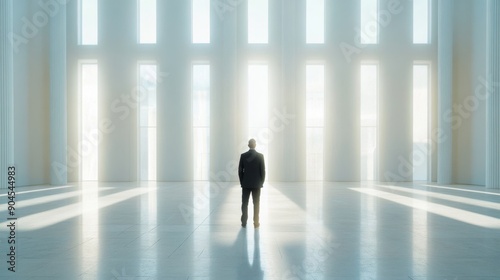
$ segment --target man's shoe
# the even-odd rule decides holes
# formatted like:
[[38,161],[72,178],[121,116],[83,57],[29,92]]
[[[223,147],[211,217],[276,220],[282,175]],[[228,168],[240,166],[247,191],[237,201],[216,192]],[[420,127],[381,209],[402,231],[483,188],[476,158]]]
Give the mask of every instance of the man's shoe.
[[244,224],[240,225],[244,228],[246,228],[246,224]]
[[254,228],[256,228],[256,229],[260,227],[260,224],[254,224]]

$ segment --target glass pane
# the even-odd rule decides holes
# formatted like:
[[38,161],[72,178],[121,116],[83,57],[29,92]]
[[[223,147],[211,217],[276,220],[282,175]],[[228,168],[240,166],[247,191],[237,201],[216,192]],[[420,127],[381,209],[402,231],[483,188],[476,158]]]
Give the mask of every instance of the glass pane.
[[193,43],[210,43],[210,0],[192,0],[192,39]]
[[139,43],[144,44],[152,44],[156,43],[157,39],[157,35],[156,20],[157,16],[156,7],[156,0],[139,0]]
[[323,180],[323,128],[306,128],[307,146],[307,168],[306,172],[307,180]]
[[361,44],[378,44],[378,0],[361,0]]
[[81,64],[81,135],[80,143],[81,159],[81,181],[93,181],[98,180],[98,148],[99,144],[98,115],[98,68],[97,64]]
[[79,40],[81,45],[98,45],[98,0],[80,0],[80,20],[81,18],[80,27],[80,36]]
[[306,180],[323,180],[323,142],[324,110],[324,65],[307,65],[306,68],[306,155]]
[[192,101],[193,123],[193,150],[194,176],[194,180],[209,180],[210,140],[210,65],[193,65],[192,90]]
[[248,65],[248,122],[249,132],[248,139],[252,138],[256,139],[257,145],[256,149],[264,155],[266,164],[266,168],[269,168],[267,156],[268,154],[268,146],[270,139],[270,132],[268,122],[268,106],[269,84],[269,80],[268,65],[262,64]]
[[429,0],[413,0],[413,42],[416,44],[429,44]]
[[194,152],[193,150],[194,158],[194,180],[209,180],[209,176],[210,142],[210,133],[208,127],[194,127],[193,131],[194,145]]
[[306,42],[309,44],[320,44],[324,43],[324,0],[307,0],[306,15]]
[[249,101],[248,105],[249,113],[249,127],[268,127],[268,65],[249,65],[248,80],[248,91],[249,95],[248,97]]
[[139,67],[139,75],[140,107],[140,125],[143,126],[150,126],[148,127],[156,126],[156,116],[157,110],[156,99],[157,77],[157,69],[156,65],[152,64],[141,64]]
[[429,90],[429,74],[428,65],[414,65],[413,70],[413,180],[427,180],[428,157],[429,153],[428,111],[429,105],[428,100]]
[[324,65],[308,65],[306,69],[306,126],[310,127],[313,126],[319,127],[323,127],[324,123]]
[[139,158],[139,163],[140,179],[143,180],[148,180],[149,178],[148,169],[149,171],[149,160],[148,145],[149,141],[148,140],[149,138],[148,127],[140,127],[139,130],[140,135],[139,136],[139,141],[140,145],[139,150],[140,153]]
[[307,163],[306,176],[307,180],[323,180],[323,132],[323,128],[306,128],[307,145],[307,154],[306,165]]
[[376,126],[377,120],[377,89],[378,85],[377,80],[378,80],[377,69],[377,65],[363,65],[361,68],[361,126]]
[[366,181],[370,181],[375,179],[375,158],[376,154],[377,134],[376,127],[362,127],[361,130],[361,136],[360,134],[361,140],[360,142],[361,146],[361,180]]
[[154,182],[157,178],[157,174],[156,176],[157,170],[157,131],[156,127],[148,127],[148,143],[147,141],[148,149],[148,180],[153,180]]
[[156,159],[157,148],[156,143],[157,107],[156,97],[157,93],[157,66],[154,64],[139,64],[139,87],[140,99],[139,114],[139,143],[140,147],[139,162],[140,180],[156,180],[156,174],[157,170]]
[[268,43],[268,0],[248,0],[248,43],[257,43],[264,44]]
[[210,124],[210,69],[209,65],[194,65],[193,68],[193,126],[203,126],[208,127]]
[[361,180],[375,180],[376,160],[377,135],[378,95],[378,69],[377,65],[361,65],[361,91],[360,100],[361,104],[360,108],[361,132],[361,137],[360,141],[361,149]]

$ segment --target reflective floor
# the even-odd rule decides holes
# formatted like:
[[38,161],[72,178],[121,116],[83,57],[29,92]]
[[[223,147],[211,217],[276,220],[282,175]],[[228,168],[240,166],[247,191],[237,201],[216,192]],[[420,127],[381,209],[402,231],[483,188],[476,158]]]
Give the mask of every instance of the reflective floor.
[[6,191],[0,195],[2,224],[0,230],[0,279],[277,279],[366,279],[461,280],[500,279],[500,192],[472,186],[450,186],[446,187],[424,184],[409,184],[387,185],[372,183],[270,183],[262,190],[261,205],[261,228],[256,230],[252,226],[242,229],[239,222],[241,190],[236,184],[198,182],[194,183],[92,183],[59,187],[43,186],[18,188],[15,216],[19,218],[16,222],[15,237],[16,254],[15,273],[8,271],[8,219]]

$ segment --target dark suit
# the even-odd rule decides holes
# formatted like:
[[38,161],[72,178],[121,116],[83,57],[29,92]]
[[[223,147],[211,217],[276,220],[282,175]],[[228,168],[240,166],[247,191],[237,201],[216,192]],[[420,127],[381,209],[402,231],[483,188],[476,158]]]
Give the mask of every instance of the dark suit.
[[260,190],[263,186],[265,179],[265,166],[263,154],[256,152],[255,149],[251,149],[245,153],[241,154],[238,171],[239,178],[242,189],[242,214],[241,219],[242,225],[246,225],[248,217],[248,204],[250,195],[251,193],[254,206],[254,224],[257,228],[259,225],[260,195]]

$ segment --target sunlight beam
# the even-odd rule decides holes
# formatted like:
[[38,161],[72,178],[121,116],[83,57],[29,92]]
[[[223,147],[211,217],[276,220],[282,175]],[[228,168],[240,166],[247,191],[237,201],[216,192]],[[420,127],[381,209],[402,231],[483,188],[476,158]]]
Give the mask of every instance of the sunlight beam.
[[[16,190],[16,195],[24,194],[28,193],[32,193],[46,191],[62,189],[76,187],[78,186],[58,186],[60,187],[44,188],[34,190],[24,191],[17,192]],[[0,197],[6,196],[8,195],[6,192],[5,194],[1,194]]]
[[376,186],[384,188],[403,192],[416,194],[424,196],[451,201],[475,206],[487,208],[496,210],[500,210],[500,203],[498,203],[469,198],[452,195],[437,193],[421,190],[410,189],[402,187],[392,186],[376,185]]
[[434,185],[430,185],[426,184],[427,185],[422,185],[422,186],[434,188],[446,189],[451,190],[458,191],[475,193],[486,194],[491,195],[500,196],[500,193],[490,192],[474,190],[466,189],[462,189],[454,187],[438,186]]
[[[84,190],[82,191],[74,191],[66,193],[62,193],[44,196],[24,200],[23,198],[19,199],[17,204],[22,208],[37,205],[54,202],[72,198],[75,197],[79,197],[82,193],[87,193],[90,191],[88,190]],[[104,187],[99,189],[99,191],[102,191],[112,189],[109,187]],[[2,208],[1,210],[0,208],[0,213],[8,210],[6,209],[8,208]]]
[[500,219],[456,208],[435,203],[429,202],[381,191],[373,189],[355,188],[350,188],[351,190],[390,201],[412,208],[418,209],[441,216],[465,223],[481,227],[487,228],[500,229]]
[[[25,216],[20,219],[20,224],[23,224],[23,230],[38,230],[85,214],[86,211],[93,211],[93,209],[86,209],[82,207],[82,202],[72,204]],[[107,207],[124,201],[151,191],[153,189],[143,188],[137,188],[105,196],[99,198],[99,209]],[[1,227],[6,227],[7,221],[0,224]]]

